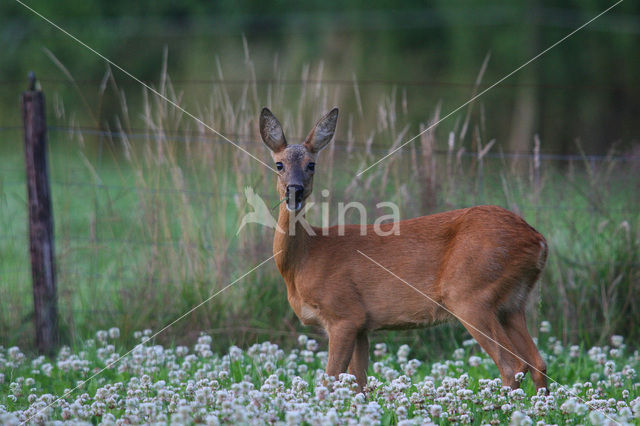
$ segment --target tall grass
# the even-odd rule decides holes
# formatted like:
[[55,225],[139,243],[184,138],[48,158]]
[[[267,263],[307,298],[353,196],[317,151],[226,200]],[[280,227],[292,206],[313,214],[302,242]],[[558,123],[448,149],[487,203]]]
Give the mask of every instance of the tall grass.
[[[374,216],[376,203],[384,199],[399,204],[403,219],[476,204],[498,204],[517,212],[547,237],[551,248],[548,265],[529,307],[533,318],[551,320],[566,341],[582,340],[585,345],[598,343],[613,333],[624,334],[632,345],[639,336],[640,304],[633,296],[640,290],[640,229],[639,172],[628,160],[612,155],[604,160],[577,159],[559,162],[539,156],[545,141],[532,142],[532,157],[517,159],[502,154],[483,125],[493,119],[483,104],[471,105],[462,119],[446,121],[360,177],[354,174],[438,119],[440,108],[425,113],[424,123],[410,122],[405,96],[395,88],[375,102],[364,102],[356,82],[352,93],[321,84],[323,65],[302,70],[302,80],[314,80],[297,88],[276,82],[259,87],[248,52],[245,63],[253,79],[235,90],[223,84],[211,85],[206,103],[192,105],[162,71],[157,89],[266,162],[271,161],[256,132],[260,108],[267,104],[281,119],[289,142],[300,141],[318,117],[333,105],[342,106],[336,141],[320,155],[313,198],[317,201],[361,201]],[[132,111],[110,72],[98,95],[120,104],[120,113],[104,129],[118,133],[118,137],[87,135],[68,112],[72,102],[56,101],[55,120],[77,126],[77,132],[50,134],[61,319],[64,339],[68,342],[117,325],[125,336],[143,328],[159,329],[271,255],[272,230],[250,224],[236,235],[243,214],[249,211],[243,193],[249,185],[272,206],[277,202],[274,173],[185,116],[180,110],[145,91],[143,111]],[[194,340],[201,330],[217,336],[217,347],[248,344],[264,338],[286,344],[302,329],[287,303],[285,287],[273,263],[262,267],[170,328],[160,339],[180,342]],[[13,302],[0,304],[0,343],[27,346],[32,336],[30,291],[21,157],[13,153],[0,158],[0,223],[4,234],[0,242],[0,299]],[[447,324],[436,329],[386,334],[391,339],[422,343],[425,352],[448,348],[447,341],[464,337],[462,328]],[[309,212],[310,223],[320,224],[320,210]],[[372,125],[364,128],[365,117],[375,117]],[[330,189],[330,197],[320,197],[322,188]],[[226,78],[220,66],[216,77]]]

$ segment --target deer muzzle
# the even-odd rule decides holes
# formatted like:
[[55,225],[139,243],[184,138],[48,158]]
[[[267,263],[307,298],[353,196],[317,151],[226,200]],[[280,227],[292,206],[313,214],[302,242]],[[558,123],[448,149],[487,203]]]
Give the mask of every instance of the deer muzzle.
[[303,196],[304,190],[303,186],[299,185],[287,185],[285,196],[286,200],[286,206],[287,210],[291,211],[295,211],[299,210],[302,206]]

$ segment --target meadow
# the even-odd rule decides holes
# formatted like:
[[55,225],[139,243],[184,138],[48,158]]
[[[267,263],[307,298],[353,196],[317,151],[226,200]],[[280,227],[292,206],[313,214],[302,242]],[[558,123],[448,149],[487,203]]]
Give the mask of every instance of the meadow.
[[[640,384],[637,373],[640,362],[638,350],[631,352],[621,336],[612,336],[610,345],[587,348],[576,345],[564,346],[553,334],[548,322],[543,321],[539,343],[553,381],[549,385],[549,393],[536,393],[528,378],[521,379],[521,390],[502,386],[495,365],[473,340],[464,341],[461,346],[437,361],[416,359],[409,345],[393,346],[375,343],[366,394],[356,392],[355,377],[344,373],[335,383],[323,373],[328,353],[314,340],[300,334],[296,347],[286,350],[271,342],[256,343],[244,349],[232,345],[223,355],[212,352],[213,336],[202,333],[193,346],[164,346],[150,340],[151,330],[135,333],[140,342],[130,354],[123,354],[119,329],[99,330],[93,339],[86,340],[76,351],[64,346],[54,360],[26,356],[18,347],[0,348],[0,423],[7,425],[66,421],[78,424],[240,424],[362,424],[366,425],[473,424],[578,424],[611,425],[637,424],[640,414]],[[94,380],[84,381],[95,372],[100,373]]]
[[[256,129],[260,108],[266,104],[280,117],[289,141],[300,141],[321,114],[335,105],[343,106],[335,141],[321,154],[312,197],[319,202],[361,201],[373,217],[378,201],[391,201],[400,206],[402,219],[477,204],[498,204],[520,214],[546,237],[551,248],[546,270],[530,301],[530,327],[536,330],[542,319],[548,319],[556,337],[540,336],[551,363],[550,376],[565,386],[554,387],[550,396],[537,396],[528,384],[524,394],[501,391],[494,366],[473,346],[462,345],[470,336],[455,323],[411,332],[379,332],[373,339],[393,349],[377,358],[370,371],[379,381],[369,400],[353,394],[348,376],[335,389],[318,392],[326,339],[322,331],[302,327],[287,304],[285,287],[273,263],[268,263],[184,318],[87,385],[84,391],[44,414],[53,418],[101,421],[127,416],[145,422],[179,416],[185,419],[239,421],[234,415],[248,415],[247,419],[295,421],[294,414],[314,424],[341,414],[355,420],[387,423],[415,417],[473,423],[539,420],[556,423],[565,418],[574,422],[607,420],[604,415],[630,422],[638,390],[632,371],[636,366],[640,303],[634,296],[640,288],[640,176],[639,158],[612,150],[609,156],[593,157],[581,153],[579,141],[570,141],[577,154],[569,157],[545,155],[544,140],[534,139],[529,152],[502,152],[486,130],[485,122],[495,119],[482,102],[472,104],[458,117],[446,121],[359,178],[356,174],[442,115],[437,103],[421,123],[412,121],[404,91],[393,89],[376,100],[363,99],[356,83],[350,92],[321,83],[322,66],[302,74],[310,82],[295,86],[251,80],[244,85],[212,84],[199,103],[192,103],[163,73],[156,88],[270,165]],[[132,111],[114,76],[107,74],[103,86],[80,103],[98,118],[94,128],[79,122],[76,104],[52,94],[49,106],[51,180],[55,220],[61,338],[66,347],[55,360],[32,357],[32,302],[26,226],[25,188],[20,128],[5,129],[0,164],[0,300],[0,330],[2,348],[2,406],[22,420],[86,376],[140,342],[135,330],[158,330],[271,256],[272,230],[250,224],[237,233],[243,215],[250,211],[243,194],[249,186],[272,207],[277,203],[274,173],[146,90],[142,108]],[[100,126],[100,105],[108,99],[121,107],[109,126]],[[319,345],[307,357],[295,346],[303,333]],[[113,342],[93,339],[97,331],[115,328],[119,337]],[[405,343],[422,364],[399,359],[396,352]],[[613,334],[624,337],[627,347],[605,347]],[[311,224],[321,223],[318,208],[307,215]],[[365,128],[363,117],[375,117],[374,124]],[[319,194],[324,187],[331,192],[326,199]]]

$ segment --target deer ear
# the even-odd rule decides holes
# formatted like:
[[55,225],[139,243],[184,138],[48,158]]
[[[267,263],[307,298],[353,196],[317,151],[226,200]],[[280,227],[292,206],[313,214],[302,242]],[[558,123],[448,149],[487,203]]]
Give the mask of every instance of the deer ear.
[[259,123],[260,133],[263,141],[268,148],[275,153],[279,152],[286,148],[287,144],[280,122],[278,120],[271,112],[268,108],[263,108],[260,117]]
[[334,108],[319,120],[307,137],[304,144],[311,153],[316,153],[323,149],[331,140],[334,136],[338,115],[338,108]]

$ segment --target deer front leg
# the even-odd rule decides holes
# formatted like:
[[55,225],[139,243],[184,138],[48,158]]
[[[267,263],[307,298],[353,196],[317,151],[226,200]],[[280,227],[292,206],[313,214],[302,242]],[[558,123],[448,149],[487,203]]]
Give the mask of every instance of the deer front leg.
[[354,349],[348,369],[349,373],[355,376],[360,391],[362,392],[367,382],[367,375],[369,360],[369,343],[368,336],[366,331],[360,331],[357,335]]
[[328,329],[329,339],[329,353],[326,371],[328,375],[338,379],[340,373],[345,372],[352,356],[356,342],[356,338],[358,334],[357,328],[348,323],[342,322],[332,326]]

